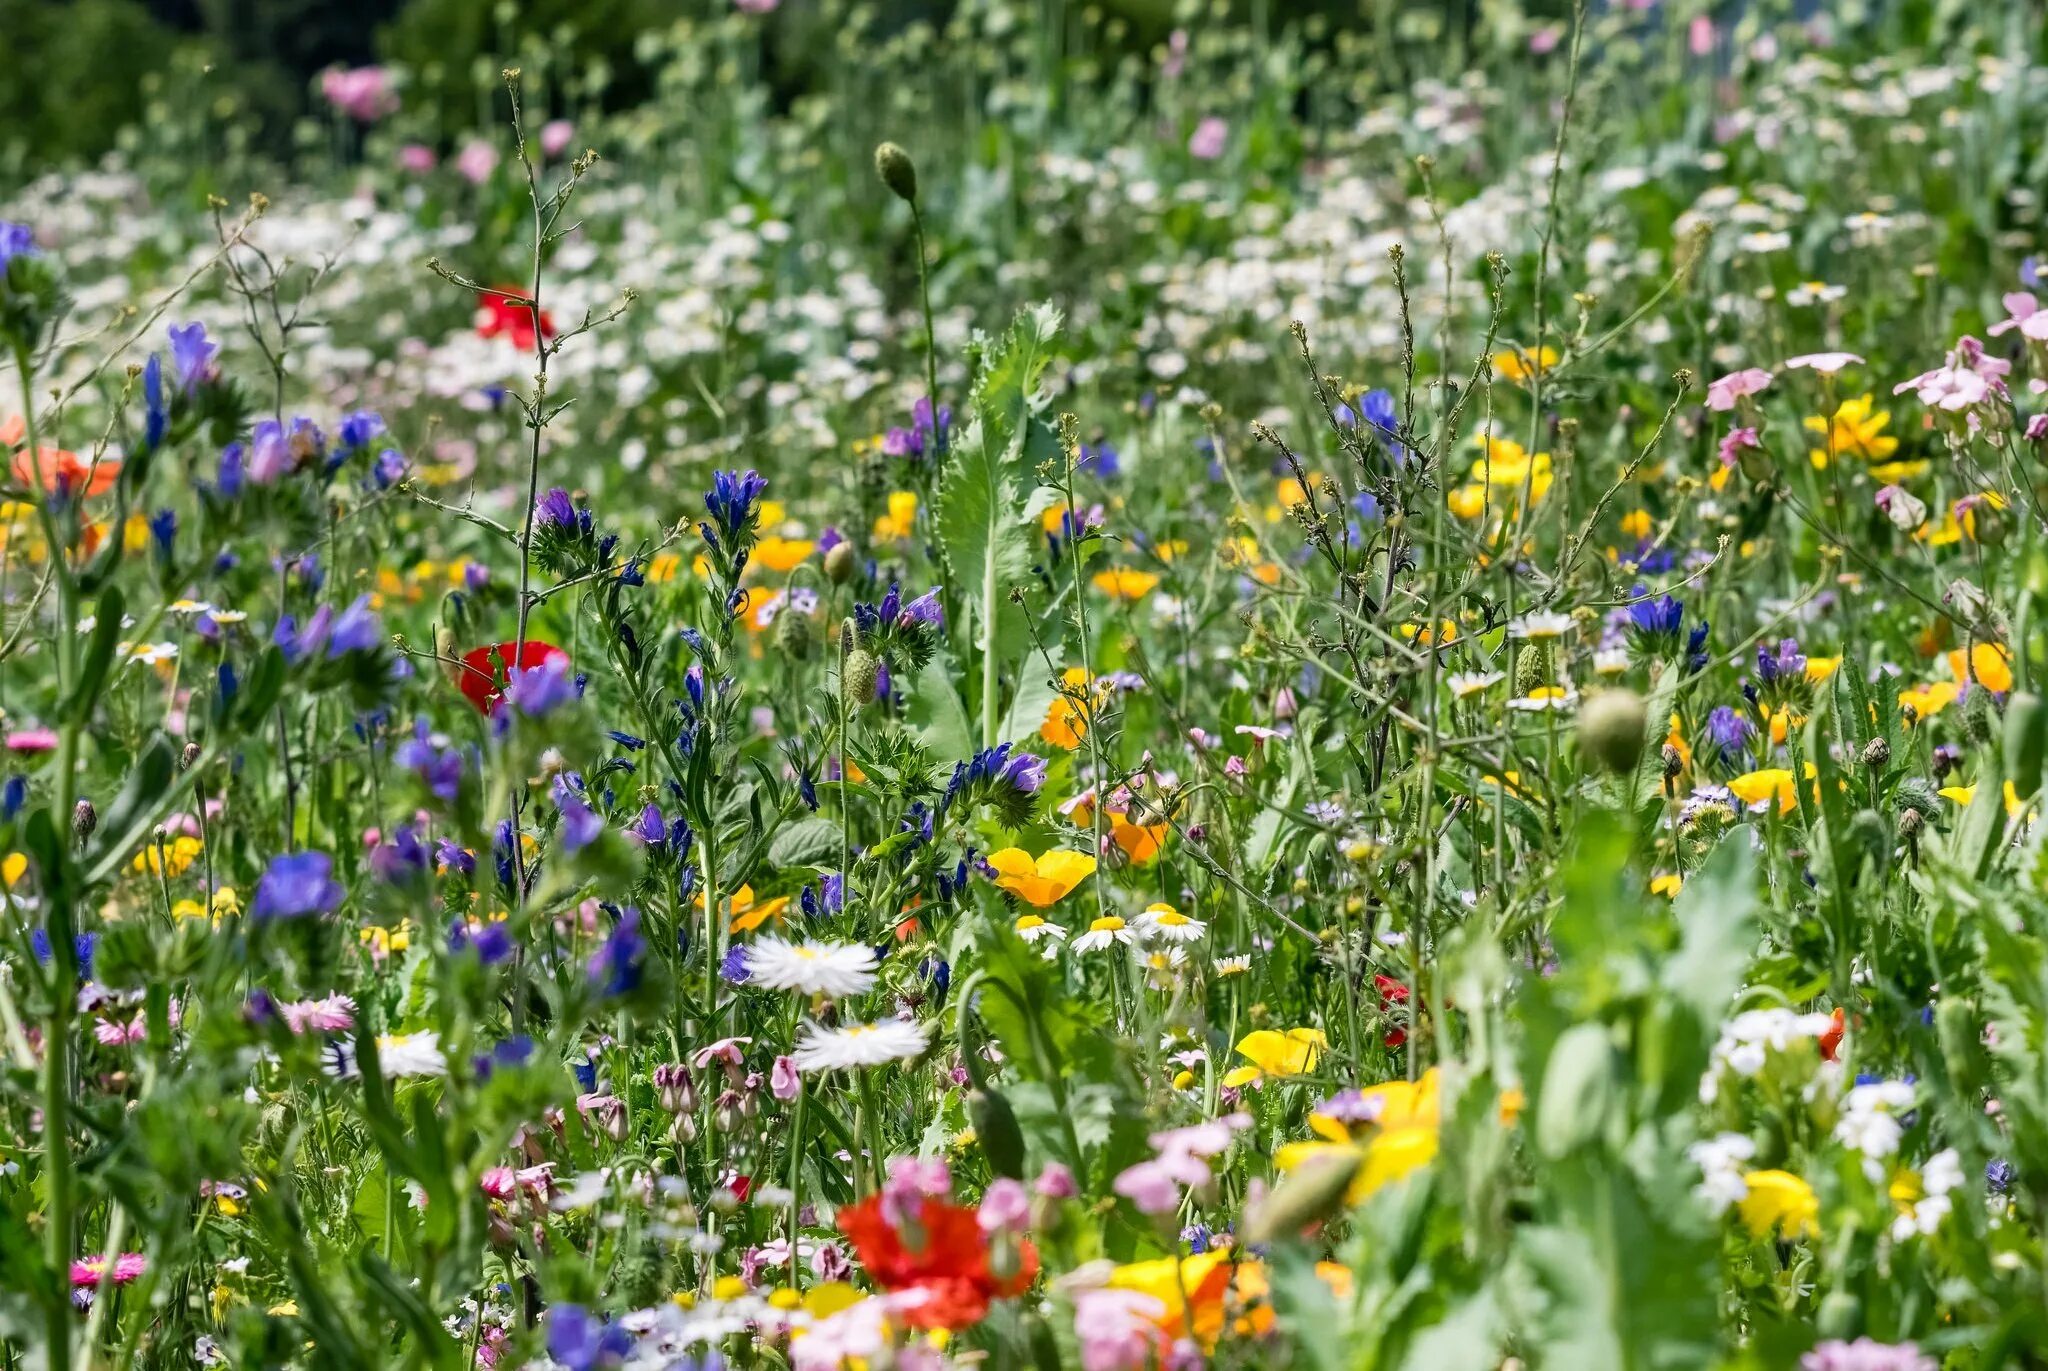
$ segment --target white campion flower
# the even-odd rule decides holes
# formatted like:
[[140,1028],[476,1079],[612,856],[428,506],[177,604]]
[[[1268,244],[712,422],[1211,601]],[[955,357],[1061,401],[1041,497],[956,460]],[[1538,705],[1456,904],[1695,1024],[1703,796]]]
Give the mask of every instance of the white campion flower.
[[1711,1054],[1709,1067],[1703,1076],[1699,1094],[1703,1103],[1710,1103],[1718,1097],[1720,1076],[1725,1069],[1741,1077],[1752,1077],[1762,1071],[1771,1053],[1782,1052],[1801,1039],[1817,1040],[1834,1025],[1830,1015],[1818,1013],[1802,1014],[1781,1007],[1746,1011],[1731,1018],[1723,1026]]
[[1696,1142],[1687,1148],[1686,1156],[1702,1170],[1702,1181],[1692,1192],[1718,1217],[1747,1196],[1748,1187],[1743,1175],[1755,1154],[1755,1144],[1747,1135],[1729,1132]]

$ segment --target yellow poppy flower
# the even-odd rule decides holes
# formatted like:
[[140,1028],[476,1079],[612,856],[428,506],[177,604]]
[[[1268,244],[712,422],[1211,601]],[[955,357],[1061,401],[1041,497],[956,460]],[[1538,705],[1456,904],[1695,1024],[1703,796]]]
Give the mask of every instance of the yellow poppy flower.
[[[1966,808],[1974,799],[1977,789],[1976,784],[1967,786],[1951,786],[1942,788],[1936,793],[1940,796]],[[2008,818],[2019,818],[2023,808],[2023,801],[2011,780],[2003,782],[2003,805]]]
[[1738,1205],[1741,1217],[1754,1236],[1761,1238],[1775,1232],[1789,1240],[1819,1233],[1819,1204],[1813,1189],[1800,1177],[1781,1170],[1747,1172],[1743,1178],[1748,1191]]
[[1143,864],[1157,856],[1170,832],[1170,824],[1162,823],[1156,825],[1132,824],[1124,814],[1111,811],[1111,838],[1134,863]]
[[815,549],[815,543],[809,540],[795,540],[772,536],[760,538],[756,544],[750,559],[750,565],[760,566],[772,572],[784,573],[799,565]]
[[1097,869],[1096,858],[1086,853],[1061,849],[1051,850],[1035,858],[1020,848],[1011,847],[992,853],[987,859],[989,865],[997,871],[996,886],[1016,895],[1034,907],[1045,908],[1055,905]]
[[1938,713],[1959,698],[1960,688],[1955,682],[1942,681],[1900,691],[1898,695],[1899,705],[1911,707],[1918,719],[1926,719]]
[[1958,683],[1976,682],[1999,694],[2010,693],[2014,684],[2009,652],[2000,644],[1981,642],[1972,645],[1967,654],[1961,649],[1950,650],[1945,657]]
[[1221,1085],[1233,1088],[1256,1082],[1265,1077],[1286,1078],[1303,1075],[1314,1069],[1329,1044],[1321,1029],[1298,1027],[1281,1032],[1274,1030],[1256,1030],[1240,1040],[1235,1050],[1252,1064],[1235,1068],[1222,1078]]
[[1796,807],[1797,799],[1793,773],[1787,768],[1767,768],[1731,778],[1727,788],[1746,805],[1764,804],[1775,796],[1780,814],[1789,812]]
[[1495,372],[1512,383],[1521,384],[1540,374],[1545,374],[1559,362],[1561,355],[1553,348],[1546,345],[1534,351],[1519,348],[1506,350],[1494,354],[1491,360]]
[[1668,873],[1654,876],[1650,883],[1651,893],[1671,898],[1675,897],[1682,888],[1682,878],[1679,874]]
[[1090,579],[1093,585],[1114,600],[1134,602],[1142,599],[1154,589],[1160,580],[1158,575],[1129,568],[1119,567],[1098,573]]
[[1051,701],[1039,731],[1040,737],[1048,743],[1070,751],[1078,747],[1086,736],[1090,715],[1090,708],[1086,701],[1076,701],[1069,692],[1078,692],[1089,684],[1089,674],[1084,668],[1068,668],[1061,677],[1065,690]]
[[[790,897],[784,896],[758,901],[749,883],[729,893],[724,902],[731,930],[735,932],[751,932],[771,918],[781,919],[783,910],[790,904]],[[695,907],[702,912],[706,906],[705,895],[700,891],[695,900]]]
[[908,539],[913,532],[918,506],[918,496],[912,491],[895,491],[888,496],[887,505],[888,513],[874,521],[873,537],[876,542],[893,542]]

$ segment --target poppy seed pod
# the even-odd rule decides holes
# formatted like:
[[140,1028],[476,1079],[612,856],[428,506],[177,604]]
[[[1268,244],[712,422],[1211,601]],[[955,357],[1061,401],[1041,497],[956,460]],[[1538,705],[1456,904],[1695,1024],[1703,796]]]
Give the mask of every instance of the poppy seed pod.
[[857,569],[858,557],[849,541],[834,544],[825,554],[823,565],[827,579],[834,585],[842,585],[851,580]]
[[906,150],[896,143],[885,141],[877,146],[874,156],[876,171],[887,188],[905,202],[915,203],[918,195],[917,175],[914,164]]
[[863,648],[855,647],[845,655],[842,665],[842,689],[846,704],[853,708],[862,707],[874,698],[881,665],[879,659]]
[[1579,712],[1578,735],[1581,750],[1600,766],[1619,775],[1633,771],[1643,751],[1646,716],[1645,704],[1640,696],[1629,690],[1608,690],[1588,697]]
[[1355,1149],[1322,1153],[1309,1158],[1265,1197],[1247,1218],[1242,1237],[1247,1244],[1259,1245],[1299,1234],[1303,1229],[1334,1214],[1340,1207],[1355,1175],[1363,1163],[1363,1154]]
[[775,621],[777,644],[784,654],[796,660],[803,660],[809,658],[812,641],[811,626],[808,617],[787,607],[784,612],[778,614]]

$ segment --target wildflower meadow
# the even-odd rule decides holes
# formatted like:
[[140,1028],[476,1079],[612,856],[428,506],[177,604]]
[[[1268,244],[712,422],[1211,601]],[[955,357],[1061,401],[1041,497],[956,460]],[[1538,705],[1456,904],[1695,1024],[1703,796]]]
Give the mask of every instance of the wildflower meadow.
[[238,97],[234,64],[168,70],[138,123],[102,156],[0,166],[0,1371],[196,1366],[879,1371],[1950,1369],[2048,1366],[2048,565],[2048,16],[2040,5],[1669,0],[1127,6],[984,0],[914,10],[827,0],[679,1],[632,37],[631,83],[563,35],[515,34],[472,63],[332,66],[280,146]]

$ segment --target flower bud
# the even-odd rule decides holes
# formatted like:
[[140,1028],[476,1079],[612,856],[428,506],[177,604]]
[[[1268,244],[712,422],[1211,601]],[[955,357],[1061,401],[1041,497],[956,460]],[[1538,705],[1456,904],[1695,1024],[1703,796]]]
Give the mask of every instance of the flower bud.
[[781,651],[791,659],[800,661],[809,658],[812,641],[809,617],[786,605],[775,619],[777,644]]
[[842,688],[844,700],[849,707],[857,709],[873,700],[881,667],[879,659],[863,648],[855,647],[846,654],[842,666]]
[[1362,1164],[1364,1155],[1356,1150],[1346,1149],[1314,1154],[1260,1201],[1247,1217],[1242,1236],[1246,1243],[1254,1246],[1297,1235],[1301,1230],[1334,1214],[1340,1208],[1353,1179]]
[[201,753],[200,745],[195,742],[188,742],[182,750],[180,762],[180,771],[187,770],[196,763]]
[[1864,748],[1861,755],[1864,765],[1873,769],[1880,769],[1887,765],[1891,757],[1891,750],[1888,741],[1882,737],[1874,737]]
[[1522,647],[1517,654],[1514,668],[1513,691],[1517,697],[1526,697],[1539,687],[1548,683],[1550,672],[1549,652],[1544,644],[1531,643]]
[[834,585],[842,585],[851,580],[858,568],[858,556],[851,543],[843,541],[835,544],[825,555],[823,565],[827,579]]
[[1587,698],[1579,713],[1578,736],[1581,751],[1597,764],[1617,774],[1627,774],[1633,770],[1643,751],[1646,714],[1644,700],[1632,691],[1618,689],[1599,692]]
[[78,842],[83,843],[91,837],[97,826],[98,818],[96,810],[89,800],[81,799],[75,805],[72,818],[73,833]]
[[918,195],[917,177],[914,165],[906,150],[894,142],[883,142],[877,146],[874,156],[876,171],[885,186],[899,198],[909,203],[915,203]]

